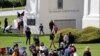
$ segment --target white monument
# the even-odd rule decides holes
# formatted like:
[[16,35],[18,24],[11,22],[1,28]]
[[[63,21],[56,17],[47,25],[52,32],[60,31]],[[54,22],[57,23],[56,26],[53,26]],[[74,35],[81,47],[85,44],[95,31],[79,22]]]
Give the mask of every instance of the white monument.
[[100,0],[84,0],[84,14],[82,22],[82,28],[89,27],[87,26],[92,26],[100,28]]
[[35,34],[39,34],[38,25],[38,17],[39,19],[38,13],[39,15],[38,10],[39,10],[38,7],[38,0],[27,0],[26,3],[26,10],[25,8],[26,12],[24,20],[24,24],[25,28],[26,26],[30,27],[32,33]]

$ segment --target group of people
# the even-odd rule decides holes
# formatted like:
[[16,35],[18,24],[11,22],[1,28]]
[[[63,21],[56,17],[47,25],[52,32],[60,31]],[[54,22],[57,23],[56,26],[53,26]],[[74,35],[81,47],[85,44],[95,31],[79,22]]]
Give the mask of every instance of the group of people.
[[[24,24],[23,20],[24,12],[24,11],[20,14],[21,13],[17,12],[17,18],[18,18],[17,22],[18,20],[17,25],[17,29],[19,33],[22,33],[23,32]],[[10,33],[12,28],[12,27],[13,26],[8,24],[8,20],[7,16],[4,20],[4,26],[3,33]],[[0,24],[1,26],[1,21]],[[14,23],[13,22],[13,24],[14,24]]]
[[58,42],[59,42],[59,47],[61,42],[62,42],[66,45],[70,45],[70,44],[74,43],[74,38],[75,38],[73,34],[70,32],[67,34],[64,35],[64,37],[62,33],[60,33],[60,34]]
[[[63,42],[61,42],[60,47],[56,49],[51,48],[49,49],[47,48],[43,42],[42,43],[41,41],[40,46],[34,45],[36,44],[31,44],[29,47],[29,49],[31,53],[32,56],[78,56],[76,46],[75,48],[74,44],[71,44],[67,46],[65,46]],[[85,52],[84,50],[83,56],[91,56],[91,52],[89,47],[86,47]]]
[[[55,23],[51,20],[49,24],[50,32],[51,32],[50,37],[50,43],[49,50],[42,41],[40,44],[39,37],[38,35],[34,35],[34,44],[31,44],[30,42],[31,36],[31,32],[29,27],[26,27],[25,33],[26,35],[26,46],[28,42],[30,46],[29,47],[30,53],[31,51],[32,56],[78,56],[77,52],[76,51],[76,47],[73,45],[74,41],[74,35],[70,32],[67,34],[63,35],[63,33],[60,33],[58,41],[59,45],[59,47],[57,48],[54,43],[55,34],[57,33],[58,29],[58,28]],[[18,44],[16,44],[15,46],[14,44],[12,56],[27,56],[27,54],[25,50],[24,52],[20,54],[18,47]],[[90,48],[88,46],[84,52],[83,56],[91,56]],[[43,26],[41,23],[39,27],[40,29],[40,34],[43,34],[41,33],[45,34],[43,30]],[[7,17],[5,20],[5,28],[8,26]],[[51,48],[53,44],[54,48],[54,49]],[[4,30],[5,32],[5,29]]]
[[9,48],[8,53],[9,55],[14,56],[27,56],[27,52],[26,52],[24,47],[20,48],[19,49],[19,45],[17,43],[13,45],[15,46],[11,47],[13,48]]
[[[51,43],[50,44],[49,49],[50,49],[48,52],[48,47],[47,49],[43,42],[41,44],[38,38],[38,35],[33,35],[37,38],[34,39],[35,43],[30,45],[29,48],[29,49],[32,54],[32,56],[78,56],[77,52],[76,51],[76,47],[73,45],[74,41],[74,35],[70,32],[67,34],[63,35],[63,33],[60,33],[59,40],[58,38],[59,48],[56,47],[54,43],[55,33],[57,33],[58,29],[59,28],[56,28],[54,23],[52,20],[49,24],[50,30],[51,31],[50,38]],[[90,48],[89,47],[87,48],[86,49],[84,52],[83,56],[91,56]],[[41,30],[39,31],[43,33],[43,25],[41,24],[40,23],[40,28],[41,28],[42,28],[42,29],[40,29]],[[51,48],[53,44],[54,48],[54,49]]]

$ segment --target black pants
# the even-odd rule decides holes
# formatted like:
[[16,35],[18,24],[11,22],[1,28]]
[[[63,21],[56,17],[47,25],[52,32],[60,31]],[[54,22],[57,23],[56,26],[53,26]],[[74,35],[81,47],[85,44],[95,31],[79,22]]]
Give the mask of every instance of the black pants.
[[43,34],[41,33],[45,34],[43,30],[40,30],[40,34]]
[[32,56],[37,56],[37,53],[33,53]]
[[27,37],[26,42],[26,46],[27,44],[28,41],[30,46],[30,38]]

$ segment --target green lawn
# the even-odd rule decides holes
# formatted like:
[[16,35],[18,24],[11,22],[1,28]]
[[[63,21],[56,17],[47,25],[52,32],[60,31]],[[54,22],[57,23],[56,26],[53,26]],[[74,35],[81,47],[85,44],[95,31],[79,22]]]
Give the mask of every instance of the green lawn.
[[11,25],[13,20],[17,18],[17,16],[1,16],[0,15],[1,27],[4,27],[4,21],[5,17],[9,18],[8,19],[8,25]]
[[[5,47],[12,47],[13,46],[13,42],[16,41],[21,41],[23,43],[19,44],[19,47],[23,46],[27,47],[28,56],[30,56],[30,53],[28,49],[29,45],[25,45],[25,37],[24,36],[22,37],[8,36],[0,36],[0,48]],[[75,44],[75,45],[77,49],[78,56],[82,56],[84,49],[86,46],[90,46],[91,50],[92,56],[100,56],[100,44]],[[48,49],[50,44],[49,37],[50,36],[40,36],[39,38],[41,42],[44,42],[47,47]],[[33,43],[33,39],[31,39],[31,43]],[[58,46],[58,43],[56,43],[56,46]]]
[[13,7],[15,8],[11,7],[13,8],[0,8],[0,11],[6,11],[17,10],[22,10],[26,8],[24,7]]

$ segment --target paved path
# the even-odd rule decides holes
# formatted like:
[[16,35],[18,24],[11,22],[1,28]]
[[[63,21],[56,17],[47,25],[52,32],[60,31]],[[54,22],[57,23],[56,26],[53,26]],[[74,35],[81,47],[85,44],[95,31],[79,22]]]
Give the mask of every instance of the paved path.
[[21,12],[20,13],[26,10],[13,10],[11,11],[0,11],[0,16],[8,16],[13,15],[17,15],[17,12]]

